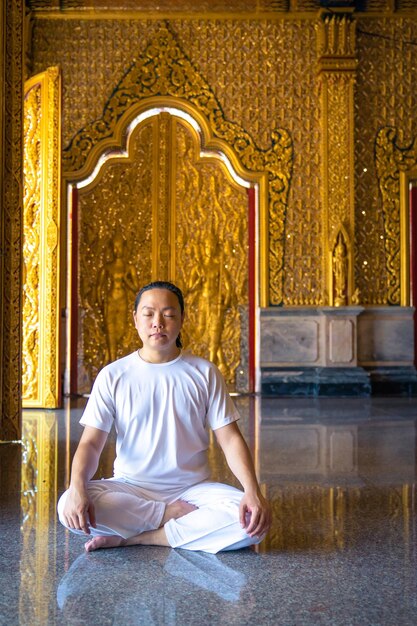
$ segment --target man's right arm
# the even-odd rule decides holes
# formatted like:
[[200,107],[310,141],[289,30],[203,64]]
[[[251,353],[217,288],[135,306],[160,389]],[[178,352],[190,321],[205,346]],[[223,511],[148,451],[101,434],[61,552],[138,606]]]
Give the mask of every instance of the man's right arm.
[[95,516],[94,507],[88,496],[87,487],[88,480],[91,480],[97,470],[100,457],[109,433],[86,425],[73,459],[71,475],[71,480],[63,512],[63,516],[66,523],[69,528],[83,531],[87,534],[90,534],[89,525],[95,527]]

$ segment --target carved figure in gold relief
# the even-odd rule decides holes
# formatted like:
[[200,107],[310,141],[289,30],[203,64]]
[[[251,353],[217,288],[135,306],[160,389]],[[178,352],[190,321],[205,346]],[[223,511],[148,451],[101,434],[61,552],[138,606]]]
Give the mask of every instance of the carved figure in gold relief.
[[347,304],[347,288],[348,266],[348,257],[346,247],[342,233],[339,232],[333,254],[334,297],[334,306],[343,306]]
[[130,305],[132,299],[131,295],[136,293],[138,286],[138,277],[135,267],[125,259],[126,243],[120,231],[115,234],[112,244],[113,259],[104,265],[98,276],[97,298],[103,314],[107,351],[106,357],[110,361],[116,360],[118,353],[118,348],[124,345],[129,317]]
[[228,370],[222,347],[222,336],[226,312],[238,303],[235,295],[224,249],[214,231],[210,231],[205,241],[196,242],[194,249],[195,257],[197,262],[191,272],[189,286],[189,293],[198,292],[197,336],[208,344],[210,360],[216,363],[219,368],[224,374]]
[[189,345],[198,354],[215,362],[225,377],[231,389],[236,385],[236,371],[241,359],[241,309],[247,306],[248,297],[247,282],[247,192],[233,184],[218,161],[199,161],[200,147],[186,125],[178,123],[177,127],[178,148],[176,156],[177,203],[176,219],[177,223],[176,240],[176,276],[183,286],[188,305],[188,324],[184,336],[185,345]]
[[77,348],[77,388],[79,393],[89,393],[99,369],[106,363],[127,354],[135,348],[137,342],[131,320],[131,307],[140,281],[151,280],[152,238],[152,162],[154,125],[151,119],[142,126],[138,127],[130,137],[128,159],[120,161],[110,159],[104,163],[99,177],[90,185],[80,188],[78,196],[79,245],[79,270],[78,287],[80,307],[79,312],[79,336]]

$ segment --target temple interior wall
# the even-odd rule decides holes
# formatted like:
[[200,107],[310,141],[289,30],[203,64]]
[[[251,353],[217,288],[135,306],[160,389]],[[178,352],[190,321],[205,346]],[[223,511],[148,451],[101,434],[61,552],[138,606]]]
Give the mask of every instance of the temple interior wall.
[[[67,148],[75,134],[100,117],[113,91],[161,27],[167,26],[194,67],[205,80],[221,106],[224,116],[249,134],[260,151],[271,149],[273,128],[286,129],[292,142],[292,168],[283,226],[282,301],[265,315],[280,315],[283,306],[302,316],[303,307],[325,308],[331,301],[328,258],[339,223],[344,226],[350,261],[349,293],[344,304],[365,308],[355,322],[353,354],[358,355],[357,366],[371,367],[368,328],[381,344],[374,365],[403,368],[405,361],[397,361],[394,348],[398,319],[387,333],[390,315],[374,313],[374,307],[409,306],[410,300],[399,295],[400,259],[405,258],[399,232],[399,172],[417,168],[417,93],[414,87],[417,64],[417,8],[413,0],[364,0],[351,15],[355,23],[355,36],[350,67],[344,66],[345,52],[333,51],[335,64],[329,69],[326,56],[319,48],[319,31],[333,28],[330,23],[324,27],[317,0],[247,1],[248,13],[234,11],[227,1],[218,12],[198,10],[193,2],[179,10],[151,12],[152,4],[143,0],[143,13],[136,2],[110,12],[86,9],[87,3],[73,2],[69,10],[66,2],[6,2],[3,22],[4,52],[2,59],[4,110],[1,117],[2,135],[6,151],[2,168],[5,193],[2,199],[4,262],[1,282],[3,307],[2,357],[6,364],[0,390],[4,416],[2,433],[19,432],[18,379],[20,341],[17,333],[22,309],[17,291],[22,274],[20,266],[21,168],[21,121],[19,117],[20,97],[15,86],[27,78],[56,65],[62,70],[62,148]],[[344,207],[346,188],[343,181],[349,177],[352,166],[353,199]],[[411,308],[406,310],[405,334],[414,343]],[[353,90],[353,111],[347,113],[349,96],[344,81],[347,75]],[[332,75],[333,84],[323,81],[323,74]],[[13,345],[15,358],[9,359],[8,345]],[[329,97],[326,112],[323,94],[327,88]],[[297,341],[291,359],[297,360]],[[336,10],[327,13],[337,21]],[[9,238],[7,224],[14,225]]]
[[[318,15],[310,13],[285,19],[170,19],[168,27],[193,65],[205,79],[221,105],[225,118],[238,124],[250,134],[259,149],[266,150],[271,144],[271,132],[275,127],[287,129],[293,144],[293,164],[285,218],[283,305],[289,307],[323,307],[329,303],[326,268],[328,249],[326,223],[337,219],[325,214],[323,196],[326,178],[338,164],[324,165],[322,143],[330,120],[322,115],[321,84],[318,68]],[[417,94],[413,88],[413,77],[417,61],[417,47],[407,43],[417,40],[417,21],[414,17],[363,15],[356,18],[356,66],[352,123],[353,151],[349,157],[354,161],[353,273],[359,304],[364,307],[392,304],[388,287],[390,279],[386,243],[387,231],[382,204],[375,152],[378,131],[383,127],[394,127],[399,147],[411,145],[417,133],[417,119],[411,113],[417,106]],[[67,146],[78,131],[100,116],[113,89],[164,23],[154,19],[93,19],[37,19],[32,24],[32,70],[35,74],[50,65],[60,65],[63,77],[63,146]],[[350,349],[358,366],[356,355],[368,354],[368,334],[354,331]],[[387,332],[387,348],[380,346],[384,362],[395,366],[395,355],[390,356],[391,337],[397,330]],[[384,333],[379,330],[380,316],[368,316],[368,326],[383,344]],[[267,344],[265,336],[261,340],[260,364],[271,358],[272,340],[266,352],[261,347]],[[325,338],[318,362],[323,367],[330,349],[326,344],[327,332],[321,331]],[[297,341],[293,341],[291,360],[299,366]],[[409,315],[405,327],[405,336],[412,337],[412,320]],[[345,190],[341,187],[341,204]],[[408,355],[408,366],[413,359]]]

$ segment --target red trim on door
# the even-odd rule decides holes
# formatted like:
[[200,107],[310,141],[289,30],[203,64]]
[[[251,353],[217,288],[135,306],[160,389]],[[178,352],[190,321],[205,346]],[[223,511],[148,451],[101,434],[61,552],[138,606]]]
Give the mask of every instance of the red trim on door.
[[70,215],[72,235],[71,264],[71,300],[70,304],[71,316],[71,326],[70,330],[71,340],[71,345],[69,346],[70,354],[70,394],[78,394],[78,357],[77,353],[78,339],[78,189],[73,186],[71,196],[71,215]]
[[247,188],[248,198],[248,298],[249,302],[248,311],[248,343],[249,361],[248,365],[249,385],[249,390],[252,394],[255,390],[255,342],[256,322],[255,324],[256,314],[256,251],[255,247],[256,241],[256,191],[254,187]]
[[[412,185],[410,189],[409,203],[410,205],[410,213],[409,217],[410,221],[410,285],[411,305],[417,308],[417,187]],[[415,310],[414,315],[414,363],[417,367],[417,313]]]

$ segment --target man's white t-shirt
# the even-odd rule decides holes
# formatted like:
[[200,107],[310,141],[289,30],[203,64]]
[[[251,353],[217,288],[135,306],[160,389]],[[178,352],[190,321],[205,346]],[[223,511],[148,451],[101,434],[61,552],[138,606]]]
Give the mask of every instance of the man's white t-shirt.
[[215,365],[206,360],[188,353],[182,353],[174,360],[159,365],[146,362],[135,352],[104,367],[98,374],[80,423],[108,432],[115,426],[117,437],[114,476],[153,491],[169,491],[182,487],[186,488],[208,478],[210,474],[207,456],[207,449],[209,445],[209,428],[215,430],[239,419],[239,415],[227,391],[223,377]]

